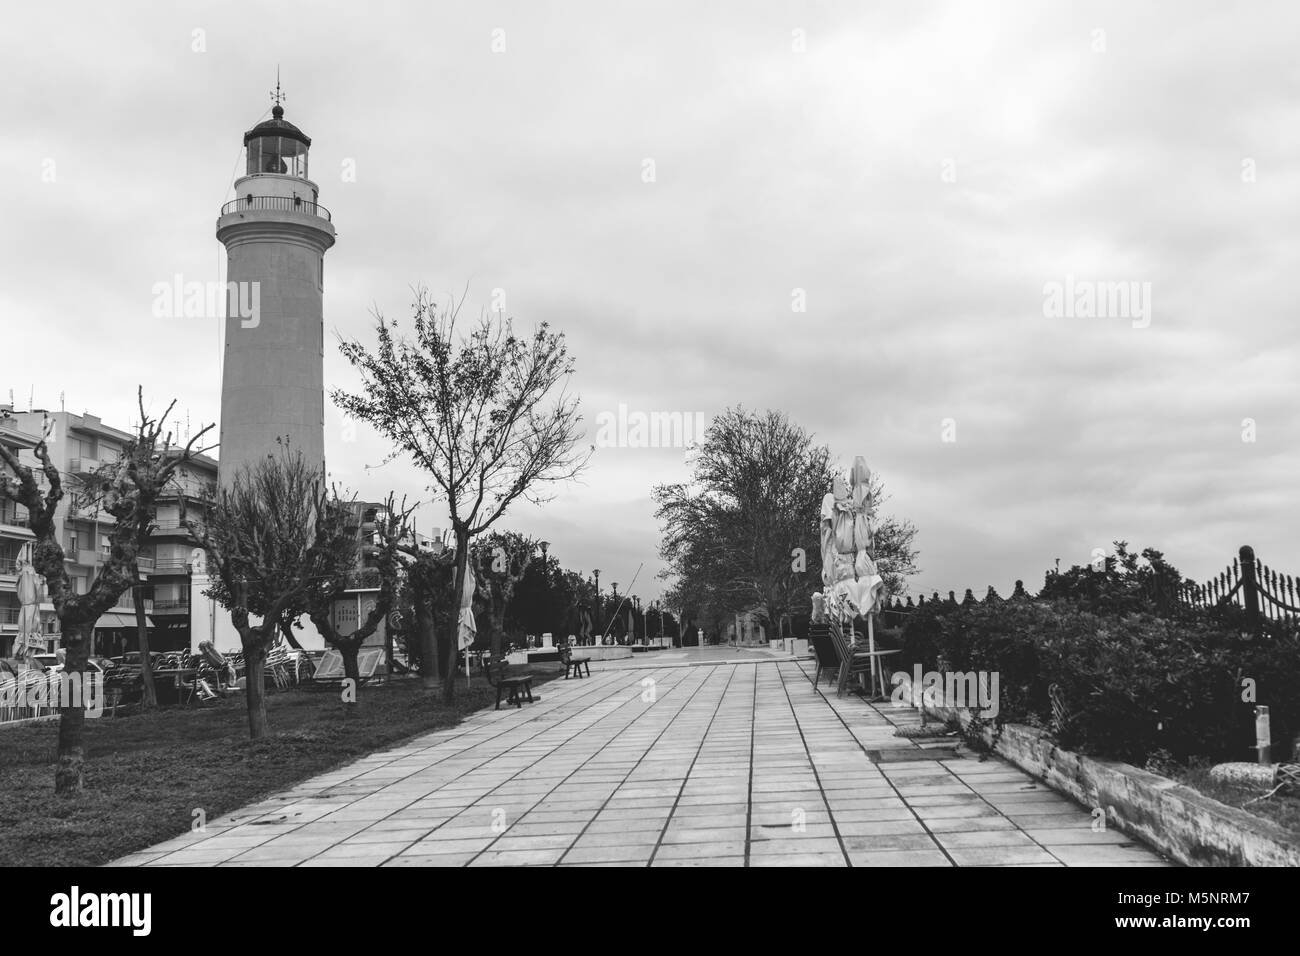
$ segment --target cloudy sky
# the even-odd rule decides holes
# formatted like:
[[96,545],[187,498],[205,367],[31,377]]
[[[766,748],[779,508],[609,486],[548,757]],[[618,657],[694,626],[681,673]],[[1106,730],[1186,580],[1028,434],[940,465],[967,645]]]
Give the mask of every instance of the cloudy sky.
[[[312,136],[311,170],[340,235],[325,268],[327,332],[366,336],[375,312],[406,318],[414,285],[469,292],[467,309],[490,308],[497,289],[518,323],[550,322],[568,335],[587,424],[609,409],[714,413],[729,405],[783,409],[843,459],[863,454],[893,495],[887,509],[919,525],[920,591],[1036,585],[1055,558],[1081,564],[1115,537],[1158,548],[1198,579],[1215,572],[1246,542],[1274,567],[1299,568],[1296,278],[1300,197],[1300,9],[1293,3],[564,3],[41,4],[8,13],[0,45],[3,380],[18,405],[87,410],[126,425],[139,382],[158,406],[175,396],[195,424],[217,417],[221,357],[219,321],[152,317],[154,283],[225,279],[213,223],[241,165],[242,133],[268,114],[277,63],[288,95],[285,116]],[[521,506],[508,524],[548,540],[561,561],[625,586],[641,561],[640,596],[658,594],[658,537],[649,488],[687,476],[681,449],[599,448],[585,477],[542,510]],[[365,495],[425,492],[418,472],[382,461],[385,443],[364,429],[349,443],[337,410],[327,407],[326,452],[332,474]],[[1045,288],[1136,282],[1125,313],[1047,315]],[[354,381],[327,336],[326,383],[348,387]]]

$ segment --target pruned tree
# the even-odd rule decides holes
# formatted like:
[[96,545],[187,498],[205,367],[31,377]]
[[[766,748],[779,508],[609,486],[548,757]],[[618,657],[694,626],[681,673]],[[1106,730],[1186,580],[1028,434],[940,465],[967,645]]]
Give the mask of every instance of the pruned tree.
[[[140,419],[135,435],[126,443],[118,460],[101,466],[86,489],[99,508],[114,520],[108,529],[109,551],[85,594],[76,594],[69,578],[55,524],[56,512],[64,496],[63,477],[48,453],[48,431],[32,450],[40,464],[43,482],[6,447],[0,443],[0,457],[15,477],[0,476],[0,496],[13,498],[28,510],[30,527],[34,535],[33,565],[42,577],[59,621],[65,655],[63,679],[79,683],[84,681],[96,623],[136,581],[138,555],[152,531],[158,500],[178,469],[195,455],[211,449],[198,447],[211,426],[202,429],[181,446],[173,445],[166,423],[175,401],[155,420],[145,410],[142,389],[137,390]],[[70,700],[72,706],[61,708],[55,793],[70,795],[82,790],[84,758],[83,737],[85,716],[84,699]]]
[[[372,636],[394,607],[402,576],[399,548],[409,533],[408,522],[412,509],[397,508],[392,494],[374,516],[374,543],[366,544],[357,533],[366,524],[365,515],[359,515],[355,500],[342,500],[335,493],[325,504],[325,519],[317,522],[313,548],[316,554],[314,580],[307,593],[307,608],[310,619],[326,643],[338,650],[343,660],[345,679],[351,681],[350,692],[344,698],[349,707],[355,705],[360,681],[358,654],[366,639]],[[349,587],[366,577],[374,578],[379,587],[375,602],[352,632],[343,635],[335,625],[333,607]],[[362,557],[373,559],[373,567],[361,568]]]
[[454,596],[455,552],[438,542],[431,548],[420,547],[414,540],[399,545],[399,553],[405,568],[405,585],[398,598],[406,609],[407,654],[416,662],[423,685],[427,689],[435,688],[442,672],[441,663],[446,657],[447,636],[454,628],[451,610]]
[[[369,423],[394,443],[389,459],[407,457],[431,478],[430,490],[446,501],[455,544],[455,603],[458,608],[464,587],[470,540],[488,530],[519,497],[536,503],[547,499],[542,489],[577,476],[591,455],[578,449],[581,432],[577,398],[568,395],[565,386],[574,369],[561,333],[553,333],[544,322],[530,336],[516,336],[510,319],[486,314],[465,333],[457,326],[461,302],[441,309],[420,289],[415,302],[411,338],[402,335],[396,323],[378,318],[374,351],[355,340],[341,340],[341,351],[361,376],[361,394],[334,389],[333,401],[350,416]],[[449,703],[454,697],[455,667],[445,668],[444,697]]]
[[266,659],[284,619],[294,620],[307,611],[309,589],[335,567],[334,557],[318,543],[338,533],[332,523],[343,519],[330,508],[321,473],[307,464],[302,455],[281,444],[278,452],[242,469],[203,509],[202,521],[187,517],[187,525],[205,551],[213,583],[207,594],[230,612],[232,624],[239,634],[245,659],[246,693],[250,739],[261,739],[267,732],[264,679]]
[[499,653],[507,612],[515,593],[516,587],[534,560],[537,541],[514,531],[497,531],[476,540],[471,550],[471,555],[478,592],[490,629],[487,637],[495,657]]

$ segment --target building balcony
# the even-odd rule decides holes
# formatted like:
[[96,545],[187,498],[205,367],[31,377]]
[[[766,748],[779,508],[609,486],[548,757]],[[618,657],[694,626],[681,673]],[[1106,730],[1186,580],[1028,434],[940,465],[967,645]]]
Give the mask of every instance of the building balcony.
[[152,575],[156,577],[170,575],[184,575],[188,573],[190,566],[188,560],[175,558],[154,559],[154,566],[151,570]]
[[215,498],[217,491],[216,482],[199,485],[189,485],[181,487],[173,487],[165,489],[159,496],[159,501],[173,501],[184,498],[199,502],[203,502]]
[[0,557],[0,576],[15,576],[17,572],[17,563],[16,559]]
[[20,609],[11,607],[0,607],[0,626],[10,626],[17,627]]
[[178,519],[162,519],[155,522],[151,535],[155,537],[171,537],[192,538],[191,532],[184,522]]
[[68,468],[69,472],[75,475],[88,476],[93,475],[100,466],[100,462],[96,459],[85,457],[69,458],[69,464]]
[[189,612],[189,602],[185,599],[154,599],[152,604],[151,613],[155,615],[181,616]]
[[152,573],[155,569],[155,559],[149,557],[137,556],[136,563],[139,571],[143,574]]
[[329,211],[317,203],[306,201],[298,197],[258,196],[246,196],[225,204],[220,211],[223,217],[230,214],[251,211],[261,211],[285,213],[298,213],[318,217],[328,222],[332,219]]

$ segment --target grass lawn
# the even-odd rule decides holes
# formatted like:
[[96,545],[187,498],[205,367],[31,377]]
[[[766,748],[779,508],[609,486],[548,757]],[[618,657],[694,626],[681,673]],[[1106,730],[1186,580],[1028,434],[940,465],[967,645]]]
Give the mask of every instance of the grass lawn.
[[[58,723],[0,729],[0,866],[95,866],[190,830],[194,810],[201,807],[209,820],[355,758],[424,733],[454,725],[470,713],[495,703],[495,691],[478,675],[469,694],[460,683],[453,706],[443,706],[437,692],[425,692],[415,679],[398,679],[386,685],[363,686],[355,714],[348,717],[336,691],[296,689],[267,693],[269,737],[255,743],[248,741],[245,702],[241,693],[214,703],[85,722],[85,792],[73,799],[58,798],[52,791]],[[561,673],[558,664],[530,666],[535,686]]]

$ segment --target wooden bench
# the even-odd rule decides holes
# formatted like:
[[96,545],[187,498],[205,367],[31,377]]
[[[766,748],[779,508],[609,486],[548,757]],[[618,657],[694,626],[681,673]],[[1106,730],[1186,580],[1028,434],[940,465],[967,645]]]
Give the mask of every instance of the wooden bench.
[[508,675],[508,665],[504,659],[494,661],[488,658],[483,669],[489,683],[496,688],[497,694],[494,710],[499,708],[503,698],[507,704],[513,703],[517,708],[521,707],[525,699],[530,703],[534,702],[531,685],[533,679],[531,675],[513,676]]
[[560,659],[565,668],[565,680],[569,679],[571,673],[575,676],[579,677],[586,676],[590,677],[589,658],[583,657],[573,657],[571,648],[566,643],[559,648]]

